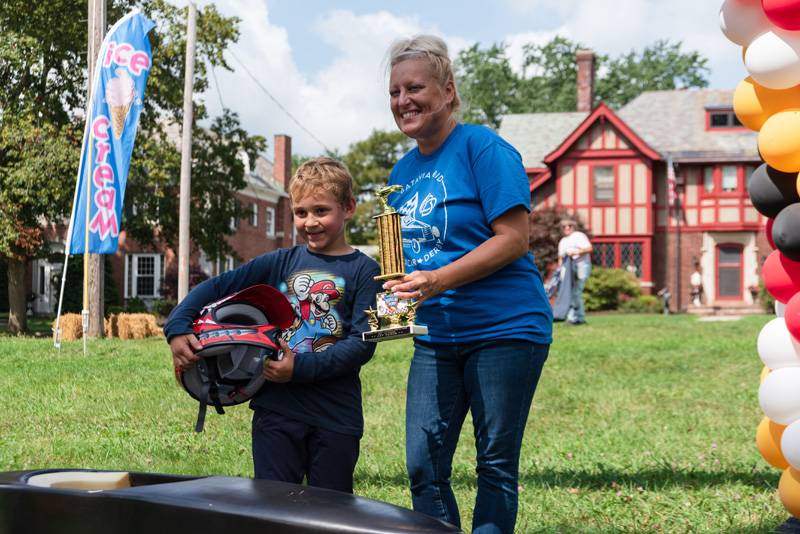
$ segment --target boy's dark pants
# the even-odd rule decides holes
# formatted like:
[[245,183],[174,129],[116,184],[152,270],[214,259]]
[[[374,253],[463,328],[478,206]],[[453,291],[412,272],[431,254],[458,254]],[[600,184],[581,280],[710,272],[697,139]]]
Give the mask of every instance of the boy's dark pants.
[[256,409],[253,416],[252,429],[252,444],[255,478],[281,481],[299,484],[306,478],[308,485],[351,493],[353,492],[353,473],[359,454],[359,445],[360,437],[326,430],[304,423],[269,410]]

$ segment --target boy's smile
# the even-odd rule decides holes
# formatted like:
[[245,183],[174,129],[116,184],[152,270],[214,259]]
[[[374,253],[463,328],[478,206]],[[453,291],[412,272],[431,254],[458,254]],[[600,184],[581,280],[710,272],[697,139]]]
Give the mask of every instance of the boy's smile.
[[344,233],[346,221],[352,218],[355,208],[354,200],[345,205],[338,201],[333,194],[323,189],[313,189],[298,199],[294,199],[293,206],[294,225],[299,235],[305,240],[310,251],[316,253],[332,255],[343,255],[352,252],[352,248],[347,244]]

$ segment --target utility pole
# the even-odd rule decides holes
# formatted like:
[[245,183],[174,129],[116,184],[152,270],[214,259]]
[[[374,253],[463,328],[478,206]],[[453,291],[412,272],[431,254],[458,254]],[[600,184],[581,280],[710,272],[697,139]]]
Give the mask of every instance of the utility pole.
[[188,293],[189,277],[190,232],[191,167],[193,108],[192,100],[195,56],[196,24],[196,5],[189,1],[188,10],[184,94],[181,157],[180,195],[179,212],[179,240],[178,263],[178,302],[182,301]]
[[[102,337],[104,333],[104,258],[102,254],[89,254],[89,259],[84,266],[86,270],[88,264],[89,296],[89,324],[88,337]],[[106,0],[89,0],[88,5],[88,78],[87,105],[90,105],[93,88],[95,66],[98,54],[102,44],[106,29]]]

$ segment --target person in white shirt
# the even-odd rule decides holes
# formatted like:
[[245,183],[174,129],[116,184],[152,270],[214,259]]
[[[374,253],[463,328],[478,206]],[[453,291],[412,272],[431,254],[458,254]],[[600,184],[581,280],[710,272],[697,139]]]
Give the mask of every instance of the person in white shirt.
[[577,276],[572,286],[571,303],[566,322],[575,325],[585,324],[584,306],[582,292],[591,272],[591,258],[592,246],[586,234],[577,230],[577,222],[572,219],[565,219],[559,224],[564,235],[559,242],[558,248],[559,266],[563,261],[564,257],[570,256],[574,263]]

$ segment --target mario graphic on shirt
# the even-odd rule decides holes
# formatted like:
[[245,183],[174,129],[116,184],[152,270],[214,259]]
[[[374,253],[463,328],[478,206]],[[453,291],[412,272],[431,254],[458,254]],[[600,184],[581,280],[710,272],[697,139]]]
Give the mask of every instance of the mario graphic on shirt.
[[344,280],[329,273],[309,272],[302,272],[294,275],[281,287],[281,291],[286,294],[295,311],[295,321],[292,327],[285,332],[284,337],[293,352],[318,352],[326,349],[332,345],[342,333],[341,322],[335,309],[336,304],[344,295]]

